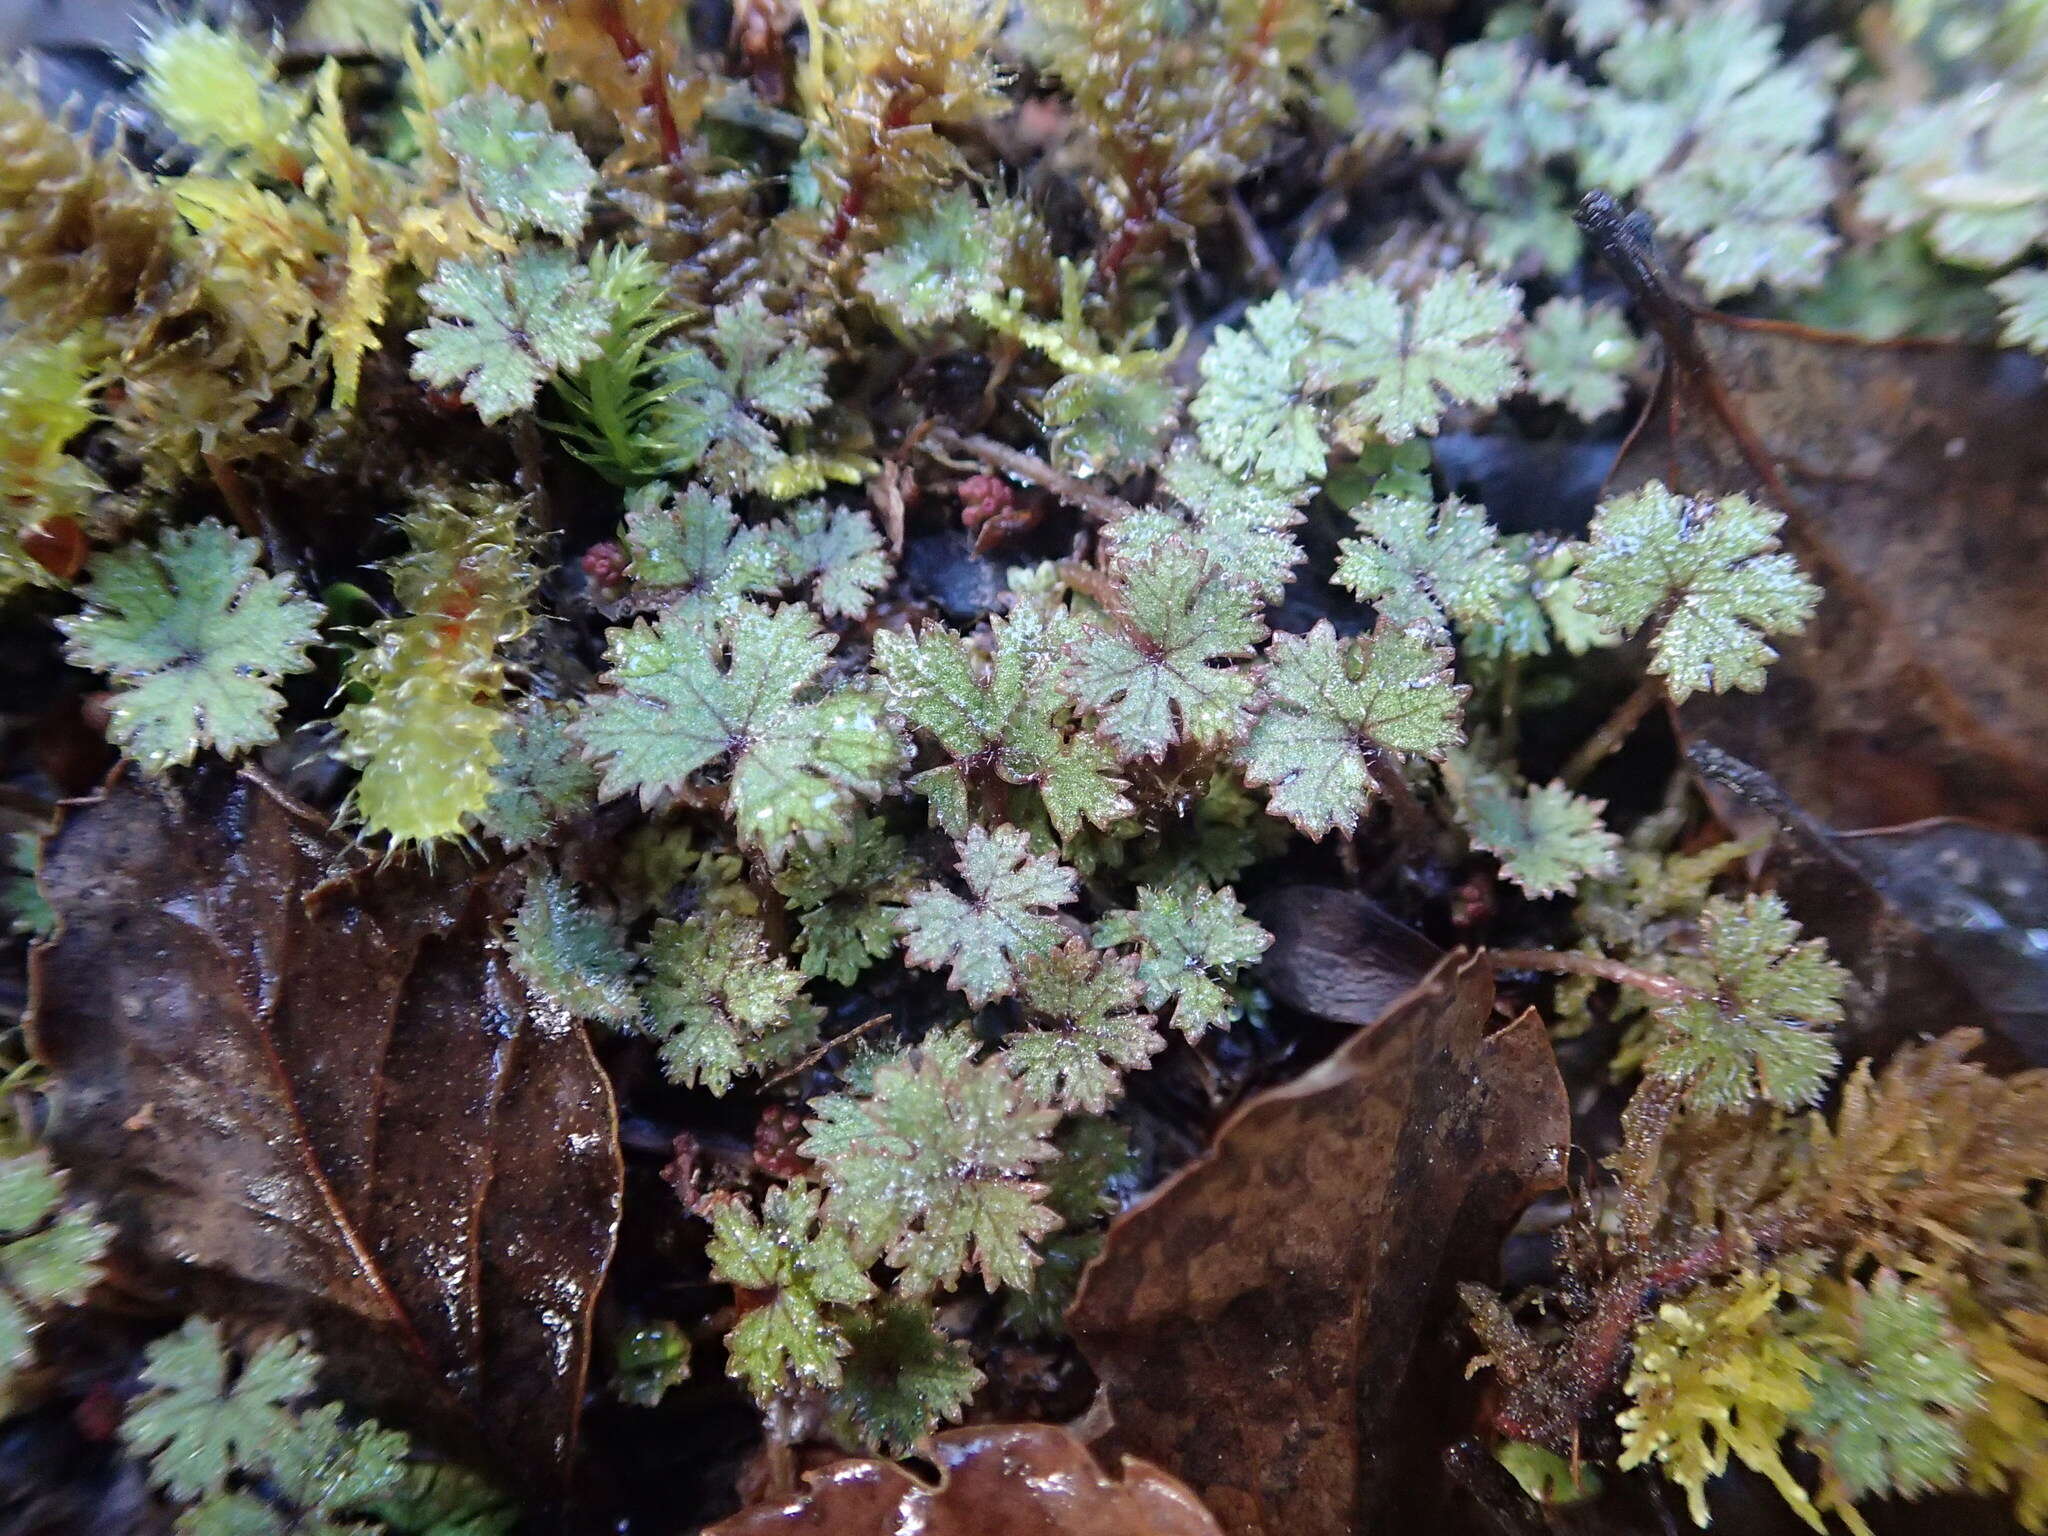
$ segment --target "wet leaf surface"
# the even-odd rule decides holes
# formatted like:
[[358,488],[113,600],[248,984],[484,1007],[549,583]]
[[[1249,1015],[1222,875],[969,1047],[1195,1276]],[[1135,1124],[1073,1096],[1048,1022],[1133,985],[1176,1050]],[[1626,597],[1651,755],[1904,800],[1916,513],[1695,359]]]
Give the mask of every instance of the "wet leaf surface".
[[1063,1428],[1038,1424],[965,1428],[933,1436],[929,1454],[942,1476],[935,1488],[896,1464],[871,1460],[843,1461],[810,1476],[807,1492],[792,1501],[758,1504],[708,1529],[705,1536],[1220,1536],[1220,1526],[1183,1484],[1142,1461],[1125,1461],[1122,1480],[1106,1475],[1085,1447]]
[[1322,1019],[1362,1025],[1374,1023],[1436,964],[1443,952],[1368,898],[1356,892],[1331,887],[1297,886],[1277,891],[1255,905],[1254,914],[1274,937],[1259,967],[1260,979],[1280,1001]]
[[2035,358],[1957,346],[1881,346],[1701,323],[1696,330],[1735,410],[1775,469],[1775,486],[1682,371],[1675,437],[1662,410],[1649,418],[1611,480],[1610,494],[1659,477],[1689,492],[1750,492],[1788,510],[1785,541],[1827,593],[1807,633],[1786,640],[1762,694],[1694,695],[1679,713],[1683,732],[1764,768],[1799,805],[1837,829],[1888,825],[1952,813],[2015,829],[2048,832],[2048,502],[2048,385]]
[[511,1476],[538,1492],[559,1486],[573,1452],[594,1301],[615,1241],[621,1173],[611,1093],[579,1026],[533,1009],[495,941],[506,894],[455,860],[435,875],[396,868],[329,883],[341,853],[320,820],[255,777],[212,773],[179,794],[126,777],[65,816],[45,855],[44,883],[63,928],[34,959],[32,1042],[53,1071],[49,1146],[114,1220],[134,1258],[216,1307],[247,1311],[311,1330],[346,1396],[396,1422],[485,1447]]
[[1223,1127],[1211,1151],[1117,1221],[1068,1318],[1078,1343],[1105,1385],[1115,1426],[1107,1445],[1156,1462],[1189,1482],[1231,1532],[1252,1536],[1345,1536],[1430,1507],[1441,1448],[1456,1437],[1458,1365],[1440,1337],[1456,1280],[1493,1276],[1503,1231],[1535,1193],[1561,1184],[1569,1120],[1565,1093],[1542,1024],[1532,1012],[1489,1037],[1494,991],[1487,961],[1455,952],[1376,1022],[1299,1080],[1252,1100]]

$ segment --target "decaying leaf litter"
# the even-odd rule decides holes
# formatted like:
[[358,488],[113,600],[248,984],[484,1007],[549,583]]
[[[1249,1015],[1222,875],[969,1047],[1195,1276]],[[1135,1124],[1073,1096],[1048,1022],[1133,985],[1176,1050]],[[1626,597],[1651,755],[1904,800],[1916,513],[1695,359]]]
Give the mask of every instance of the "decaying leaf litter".
[[0,82],[0,571],[12,1029],[0,1049],[0,1530],[1197,1533],[1872,1528],[2048,1525],[2048,1137],[2037,682],[2048,191],[2032,168],[2048,34],[2038,7],[1594,1],[1464,7],[834,0],[815,6],[457,0],[431,12],[326,0],[263,31],[178,15],[99,55],[44,49]]

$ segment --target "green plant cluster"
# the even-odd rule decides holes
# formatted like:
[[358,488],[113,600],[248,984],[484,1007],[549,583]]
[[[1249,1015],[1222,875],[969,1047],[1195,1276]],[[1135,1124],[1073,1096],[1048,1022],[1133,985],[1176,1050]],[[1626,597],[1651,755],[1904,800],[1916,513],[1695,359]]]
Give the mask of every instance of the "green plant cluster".
[[[1355,856],[1382,828],[1414,824],[1569,929],[1559,1013],[1635,1020],[1617,1071],[1641,1075],[1629,1176],[1643,1214],[1586,1289],[1725,1220],[1728,1262],[1609,1323],[1635,1339],[1620,1465],[1655,1465],[1693,1500],[1731,1455],[1770,1474],[1804,1516],[1964,1482],[2008,1490],[2036,1530],[2048,1524],[2048,1295],[1996,1301],[1953,1235],[2043,1213],[1972,1135],[1962,1101],[2038,1149],[2038,1082],[1977,1077],[1944,1047],[1838,1080],[1844,971],[1721,851],[1675,853],[1670,825],[1610,826],[1606,804],[1525,769],[1519,722],[1573,697],[1592,652],[1667,696],[1755,689],[1822,598],[1761,501],[1650,485],[1604,500],[1584,537],[1509,535],[1434,475],[1430,441],[1508,413],[1598,421],[1630,399],[1648,351],[1620,310],[1587,293],[1569,201],[1593,185],[1635,196],[1706,296],[1851,293],[1883,251],[1912,248],[1930,315],[1946,282],[1990,290],[2012,340],[2048,350],[2048,184],[2041,177],[2048,10],[2023,4],[1966,46],[1961,6],[1892,5],[1904,59],[1804,46],[1744,0],[1501,6],[1485,36],[1434,56],[1311,1],[829,0],[788,37],[767,106],[687,33],[687,6],[455,0],[366,37],[368,55],[286,73],[274,49],[204,21],[163,21],[138,59],[145,98],[193,154],[149,169],[42,106],[26,74],[0,82],[0,582],[56,612],[65,657],[104,687],[108,737],[144,773],[178,778],[202,755],[333,764],[350,787],[334,809],[376,858],[501,860],[524,882],[504,943],[533,996],[640,1052],[674,1089],[788,1106],[803,1128],[770,1169],[702,1199],[711,1276],[734,1295],[726,1368],[769,1411],[817,1403],[847,1442],[900,1450],[964,1411],[985,1373],[943,1300],[986,1293],[1019,1333],[1051,1333],[1130,1162],[1116,1114],[1147,1066],[1260,1012],[1254,968],[1270,942],[1235,885],[1294,836]],[[200,1322],[157,1345],[125,1434],[200,1532],[326,1529],[390,1513],[404,1446],[309,1400],[314,1363],[286,1341],[240,1359]],[[1177,278],[1251,220],[1239,190],[1308,119],[1361,153],[1383,130],[1451,169],[1448,251],[1422,272],[1378,249],[1224,314],[1190,368]],[[946,534],[971,472],[1060,530],[966,612],[907,580],[907,538]],[[1579,1321],[1535,1333],[1487,1297],[1473,1302],[1495,1367],[1532,1402],[1523,1439],[1557,1449],[1603,1411],[1552,1392]],[[990,161],[1019,112],[1058,108],[1058,157],[1081,196],[1062,216]],[[1776,1180],[1679,1199],[1678,1148],[1735,1159],[1735,1127],[1777,1160]],[[34,1308],[76,1296],[8,1267],[72,1218],[0,1205],[0,1278]],[[1967,1169],[1972,1203],[1910,1222],[1905,1149]],[[1338,63],[1369,43],[1387,58],[1370,91],[1340,91]],[[1846,244],[1828,210],[1839,181],[1881,238]],[[1777,1459],[1789,1435],[1822,1469],[1812,1494]],[[1303,530],[1336,527],[1334,570],[1317,572]],[[891,1027],[844,1045],[868,1001]]]

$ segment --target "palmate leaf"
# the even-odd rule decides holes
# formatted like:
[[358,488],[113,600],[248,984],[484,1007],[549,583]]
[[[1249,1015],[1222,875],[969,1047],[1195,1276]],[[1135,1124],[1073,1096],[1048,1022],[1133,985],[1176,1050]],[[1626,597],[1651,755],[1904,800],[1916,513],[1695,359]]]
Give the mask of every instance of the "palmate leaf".
[[1986,1379],[1972,1362],[1938,1292],[1906,1284],[1892,1271],[1880,1271],[1869,1283],[1839,1282],[1822,1314],[1836,1351],[1822,1356],[1809,1405],[1795,1415],[1802,1442],[1820,1454],[1830,1482],[1854,1500],[1890,1493],[1908,1498],[1960,1482],[1964,1453],[1961,1417],[1981,1401]]
[[999,1059],[975,1063],[973,1039],[957,1033],[932,1037],[905,1058],[878,1067],[865,1097],[836,1093],[819,1101],[801,1152],[821,1166],[830,1193],[826,1216],[847,1224],[864,1247],[879,1249],[899,1271],[898,1293],[915,1297],[954,1283],[967,1269],[976,1269],[989,1285],[1028,1285],[1036,1257],[1031,1243],[1059,1225],[1059,1218],[1040,1203],[1046,1189],[1032,1175],[1055,1151],[1048,1135],[1059,1113],[1030,1103]]
[[154,1342],[146,1351],[142,1379],[146,1390],[131,1406],[121,1426],[121,1438],[132,1454],[150,1458],[150,1481],[177,1499],[190,1500],[224,1491],[229,1476],[238,1469],[262,1465],[266,1451],[291,1439],[297,1425],[291,1406],[311,1392],[320,1362],[293,1337],[279,1338],[261,1347],[237,1371],[214,1323],[193,1316],[176,1332]]
[[1122,1074],[1142,1068],[1164,1045],[1150,1014],[1143,1012],[1135,958],[1101,954],[1077,937],[1052,950],[1030,955],[1018,967],[1023,1010],[1034,1026],[1006,1037],[1002,1058],[1032,1099],[1064,1109],[1100,1113],[1122,1092]]
[[930,1305],[891,1297],[852,1316],[844,1328],[849,1345],[842,1384],[831,1396],[831,1405],[867,1447],[888,1454],[907,1454],[936,1424],[959,1421],[966,1404],[984,1380],[966,1344],[941,1333]]
[[847,839],[818,849],[799,846],[775,877],[775,887],[798,916],[799,931],[796,946],[805,972],[848,985],[869,962],[893,950],[903,913],[902,904],[915,884],[917,868],[904,843],[877,817],[860,819]]
[[780,581],[782,586],[806,589],[814,604],[830,618],[857,618],[865,616],[891,575],[891,563],[880,533],[866,514],[809,500],[766,529],[769,541],[782,554]]
[[1254,685],[1248,672],[1228,667],[1227,662],[1248,658],[1267,632],[1254,597],[1203,554],[1177,539],[1168,539],[1134,560],[1111,562],[1112,596],[1102,624],[1087,624],[1071,647],[1069,685],[1079,702],[1099,712],[1102,730],[1126,757],[1156,757],[1180,739],[1211,747],[1240,739],[1248,726]]
[[1776,895],[1764,894],[1736,901],[1716,896],[1705,903],[1699,922],[1700,954],[1672,959],[1668,970],[1694,994],[1679,1001],[1657,1001],[1652,1010],[1667,1032],[1650,1059],[1649,1071],[1682,1085],[1688,1105],[1707,1112],[1738,1109],[1760,1098],[1787,1110],[1816,1103],[1839,1063],[1839,1049],[1821,1027],[1841,1022],[1848,973],[1829,957],[1823,940],[1799,940],[1800,930]]
[[1078,888],[1076,875],[1052,857],[1031,853],[1028,835],[1016,827],[1000,826],[992,831],[974,825],[960,844],[959,870],[970,895],[965,899],[940,885],[926,885],[911,893],[904,919],[906,963],[923,968],[949,967],[948,983],[977,1008],[1016,990],[1019,963],[1026,957],[1047,952],[1059,943],[1064,930],[1047,912],[1073,900]]
[[521,905],[510,926],[510,949],[513,965],[532,990],[576,1018],[591,1019],[622,1028],[638,1021],[642,1010],[632,983],[632,958],[615,923],[580,900],[568,882],[543,872],[529,877]]
[[1542,656],[1551,654],[1554,642],[1572,657],[1619,643],[1619,631],[1581,606],[1584,589],[1577,567],[1587,551],[1584,545],[1547,536],[1514,535],[1501,540],[1514,571],[1514,586],[1497,620],[1470,627],[1462,637],[1461,653],[1471,657]]
[[498,761],[492,772],[492,789],[481,818],[485,829],[514,851],[547,839],[563,822],[594,805],[598,776],[578,754],[562,711],[537,703],[500,730],[495,742]]
[[739,598],[773,593],[781,584],[783,557],[767,529],[742,526],[728,499],[693,484],[679,493],[657,481],[628,494],[624,532],[633,607],[672,613],[701,605],[719,611],[731,610]]
[[1208,1029],[1226,1024],[1242,1011],[1228,989],[1242,967],[1254,963],[1272,942],[1270,934],[1246,916],[1233,890],[1213,891],[1185,881],[1169,886],[1140,885],[1135,910],[1111,913],[1096,924],[1093,937],[1098,946],[1135,944],[1145,1007],[1157,1010],[1172,1002],[1171,1024],[1193,1042]]
[[39,1150],[0,1159],[0,1386],[32,1358],[32,1339],[44,1310],[81,1299],[97,1278],[99,1261],[111,1235],[85,1211],[64,1205],[63,1180],[51,1165],[47,1153]]
[[1445,774],[1460,823],[1475,845],[1500,859],[1502,874],[1535,900],[1575,891],[1582,880],[1620,875],[1620,840],[1600,819],[1605,804],[1574,794],[1561,783],[1519,786],[1508,774],[1491,771],[1459,752],[1446,759]]
[[150,774],[190,761],[202,747],[230,755],[273,740],[283,700],[277,685],[284,676],[307,671],[323,608],[298,593],[292,576],[266,576],[257,566],[262,546],[210,520],[187,529],[167,529],[155,549],[134,542],[94,558],[82,613],[55,621],[67,638],[66,655],[74,664],[107,674],[115,687],[108,736]]
[[1403,753],[1436,759],[1462,739],[1459,725],[1464,689],[1452,681],[1449,655],[1426,625],[1402,628],[1383,621],[1371,637],[1341,642],[1325,620],[1305,635],[1276,634],[1268,654],[1263,707],[1240,756],[1249,785],[1270,787],[1270,808],[1316,840],[1331,829],[1354,830],[1372,795],[1372,767],[1377,759]]
[[1031,607],[1020,607],[1006,619],[992,619],[986,660],[968,639],[935,624],[908,635],[886,629],[876,635],[875,656],[894,710],[937,741],[954,762],[913,778],[911,784],[929,797],[939,824],[956,837],[967,833],[968,789],[983,775],[1036,789],[1059,836],[1071,839],[1084,820],[1107,830],[1132,811],[1112,751],[1092,734],[1072,728],[1059,682],[1065,667],[1064,624]]
[[571,136],[553,130],[546,112],[538,103],[524,102],[494,85],[445,107],[435,117],[443,141],[454,156],[464,188],[489,212],[496,215],[516,234],[535,227],[571,242],[582,233],[596,173]]
[[440,388],[461,386],[462,396],[488,424],[531,406],[543,382],[599,355],[611,319],[610,306],[585,269],[564,252],[524,248],[509,258],[490,256],[446,261],[420,294],[434,314],[428,325],[408,335],[415,349],[412,376]]
[[803,997],[804,978],[767,941],[760,920],[729,908],[696,913],[681,922],[657,920],[644,954],[649,968],[644,1026],[658,1042],[661,1064],[672,1081],[723,1095],[740,1075],[784,1064],[815,1042],[820,1011]]
[[840,1359],[850,1346],[840,1320],[828,1309],[862,1303],[876,1293],[845,1232],[832,1223],[818,1220],[823,1196],[801,1180],[786,1186],[771,1186],[763,1196],[758,1217],[735,1195],[718,1200],[710,1213],[714,1236],[706,1248],[714,1279],[767,1296],[747,1309],[727,1339],[729,1374],[743,1381],[764,1404],[791,1384],[832,1387],[841,1381]]
[[695,772],[728,763],[731,806],[741,841],[778,862],[799,839],[819,844],[846,832],[857,800],[886,790],[900,762],[901,748],[876,699],[853,689],[814,698],[833,641],[810,608],[793,603],[774,610],[743,601],[722,615],[696,609],[609,632],[607,692],[593,697],[572,730],[601,773],[604,796],[635,792],[647,807],[680,790]]
[[1654,480],[1640,490],[1602,503],[1590,529],[1590,547],[1578,562],[1582,607],[1596,618],[1628,633],[1652,624],[1650,671],[1663,677],[1674,702],[1699,691],[1761,690],[1767,665],[1776,657],[1765,637],[1802,630],[1821,594],[1777,541],[1784,516],[1739,494],[1720,498],[1685,498]]
[[703,344],[689,343],[672,348],[661,360],[662,389],[649,410],[648,431],[661,445],[670,474],[694,470],[724,490],[766,490],[788,461],[775,429],[806,424],[830,403],[824,388],[828,356],[793,331],[787,322],[768,312],[758,292],[716,310]]
[[1520,316],[1520,291],[1461,268],[1438,277],[1411,302],[1377,279],[1354,275],[1311,294],[1305,316],[1317,338],[1303,359],[1308,386],[1320,393],[1341,393],[1347,400],[1334,423],[1339,440],[1355,448],[1374,434],[1394,443],[1436,430],[1448,405],[1490,406],[1513,392],[1520,379],[1507,333]]
[[1299,302],[1284,292],[1258,304],[1245,314],[1244,329],[1221,328],[1199,364],[1203,382],[1190,407],[1205,454],[1224,470],[1260,476],[1288,490],[1321,477],[1326,461],[1319,420],[1305,389],[1305,364],[1312,337]]
[[904,220],[891,244],[867,258],[859,284],[863,293],[906,328],[920,329],[960,316],[975,298],[998,288],[1004,236],[992,211],[983,208],[971,191],[960,187],[936,199],[923,211]]
[[1603,305],[1590,305],[1575,296],[1550,299],[1536,311],[1522,337],[1522,351],[1530,392],[1540,399],[1560,404],[1581,420],[1592,422],[1617,408],[1622,401],[1626,376],[1642,356],[1642,345],[1617,310]]
[[1499,618],[1515,587],[1516,571],[1485,512],[1454,497],[1438,506],[1427,499],[1400,495],[1368,496],[1350,512],[1360,537],[1343,541],[1334,579],[1396,624],[1423,622],[1443,632],[1453,623],[1466,628]]
[[1136,559],[1176,538],[1207,555],[1224,574],[1268,602],[1279,601],[1302,551],[1291,531],[1305,519],[1299,507],[1310,491],[1299,487],[1289,491],[1257,477],[1225,472],[1185,443],[1172,454],[1160,479],[1166,502],[1119,516],[1103,529],[1110,551],[1117,558]]

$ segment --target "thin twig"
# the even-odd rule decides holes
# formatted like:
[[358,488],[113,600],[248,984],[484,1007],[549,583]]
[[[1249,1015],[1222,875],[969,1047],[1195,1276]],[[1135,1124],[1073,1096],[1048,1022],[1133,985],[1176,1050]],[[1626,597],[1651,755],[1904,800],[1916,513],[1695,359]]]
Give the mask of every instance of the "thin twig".
[[1661,679],[1647,675],[1638,686],[1566,763],[1559,776],[1567,788],[1576,788],[1604,760],[1621,747],[1663,695]]
[[825,1041],[797,1062],[764,1082],[763,1088],[772,1087],[797,1076],[813,1067],[833,1050],[852,1042],[872,1029],[893,1019],[893,1013],[884,1013],[874,1016],[848,1031]]
[[933,448],[963,452],[1015,478],[1036,485],[1100,521],[1113,521],[1135,514],[1137,509],[1119,498],[1107,494],[1025,452],[980,434],[961,434],[947,427],[933,426],[926,438]]
[[1491,959],[1499,969],[1528,970],[1588,976],[1630,986],[1656,997],[1672,1001],[1688,1000],[1699,996],[1696,990],[1668,976],[1642,970],[1604,956],[1575,951],[1559,951],[1528,949],[1490,950]]

